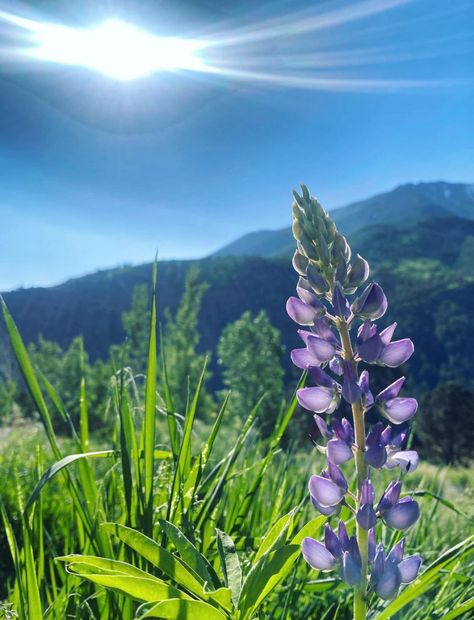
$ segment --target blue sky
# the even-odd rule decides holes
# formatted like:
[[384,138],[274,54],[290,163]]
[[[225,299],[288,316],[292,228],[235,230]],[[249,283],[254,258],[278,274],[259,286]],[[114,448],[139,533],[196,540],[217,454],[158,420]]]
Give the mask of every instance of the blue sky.
[[329,209],[408,182],[423,180],[474,181],[474,4],[469,0],[330,0],[322,2],[261,2],[216,0],[180,2],[87,1],[75,2],[0,2],[0,13],[84,28],[110,17],[123,19],[157,35],[201,39],[214,42],[203,54],[209,71],[159,72],[132,82],[118,82],[91,70],[43,61],[18,61],[14,52],[26,43],[24,31],[0,18],[0,207],[0,291],[23,285],[47,285],[106,266],[151,260],[157,248],[161,258],[202,257],[246,232],[263,228],[279,228],[290,223],[291,188],[304,181]]

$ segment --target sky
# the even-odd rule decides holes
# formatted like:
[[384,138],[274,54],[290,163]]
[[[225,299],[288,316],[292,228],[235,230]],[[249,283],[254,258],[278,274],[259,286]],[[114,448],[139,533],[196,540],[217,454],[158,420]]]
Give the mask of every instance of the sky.
[[[291,189],[304,182],[329,210],[409,182],[440,180],[474,182],[474,3],[470,0],[408,0],[242,1],[218,0],[172,1],[93,0],[0,2],[0,291],[23,286],[46,286],[105,267],[151,261],[157,250],[160,259],[203,257],[245,233],[260,229],[276,229],[290,224]],[[65,58],[76,32],[87,32],[108,20],[119,20],[156,37],[172,37],[193,44],[193,55],[179,63],[173,49],[163,52],[163,66],[135,79],[117,79],[92,66],[103,52],[87,45],[88,64]],[[119,72],[127,68],[137,54],[125,43],[107,57]],[[51,44],[51,33],[66,32],[53,52],[40,49],[42,31]]]

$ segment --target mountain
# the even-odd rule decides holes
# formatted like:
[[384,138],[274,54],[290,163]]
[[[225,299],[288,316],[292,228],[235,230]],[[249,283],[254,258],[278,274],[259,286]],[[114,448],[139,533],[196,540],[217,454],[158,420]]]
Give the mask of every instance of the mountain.
[[[347,236],[369,226],[378,225],[398,225],[404,226],[435,217],[447,217],[454,216],[474,220],[474,184],[451,183],[437,182],[401,185],[393,190],[331,211],[331,216],[341,231]],[[294,247],[291,226],[274,231],[266,230],[250,233],[225,246],[216,252],[215,256],[246,255],[255,255],[267,257],[290,255]]]
[[[410,389],[420,393],[448,380],[472,382],[470,360],[474,358],[474,340],[472,336],[470,308],[474,306],[474,221],[451,216],[434,218],[406,226],[374,225],[349,235],[349,240],[354,250],[359,251],[370,261],[374,276],[384,287],[391,303],[385,321],[398,320],[397,336],[409,335],[414,339],[417,350],[409,369]],[[286,298],[294,292],[296,277],[288,257],[268,258],[249,256],[208,257],[200,261],[169,261],[160,263],[158,271],[158,305],[161,318],[166,307],[176,309],[182,292],[185,275],[191,264],[199,263],[202,279],[211,285],[204,295],[200,316],[201,350],[214,350],[224,326],[239,317],[246,309],[255,312],[265,309],[274,325],[281,331],[284,344],[288,350],[300,344],[295,328],[285,313]],[[122,341],[124,335],[120,317],[129,306],[134,285],[151,281],[151,264],[99,272],[85,277],[74,279],[56,287],[23,289],[6,293],[4,298],[26,342],[36,339],[40,333],[66,347],[77,334],[83,334],[87,350],[93,359],[107,356],[109,345]],[[11,362],[0,325],[0,365],[6,373]],[[218,378],[218,369],[214,355],[213,370]]]

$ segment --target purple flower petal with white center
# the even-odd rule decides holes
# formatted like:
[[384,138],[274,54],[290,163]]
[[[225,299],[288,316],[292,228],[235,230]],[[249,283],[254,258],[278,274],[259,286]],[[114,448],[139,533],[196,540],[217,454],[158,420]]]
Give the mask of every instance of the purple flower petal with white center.
[[297,297],[290,297],[287,302],[286,307],[287,312],[291,319],[300,325],[307,326],[312,326],[317,316],[315,309],[311,306],[307,304]]
[[413,525],[418,519],[420,513],[418,503],[410,498],[402,498],[394,507],[382,512],[382,517],[385,523],[394,529],[403,530],[407,529]]
[[320,476],[313,475],[310,479],[309,484],[309,488],[310,494],[322,507],[326,508],[333,507],[340,503],[344,497],[344,490],[332,481]]
[[328,460],[337,465],[343,464],[352,458],[353,454],[351,446],[346,443],[346,442],[339,439],[331,439],[327,445],[327,456]]
[[302,388],[297,391],[297,399],[300,405],[304,408],[317,413],[323,413],[329,410],[332,406],[335,395],[335,390],[323,387],[309,387],[307,388]]
[[312,497],[311,496],[311,501],[313,505],[322,515],[327,516],[332,516],[338,514],[340,511],[341,506],[339,505],[327,507],[325,507],[320,504]]
[[335,355],[336,350],[333,344],[329,342],[321,337],[315,334],[310,334],[307,340],[307,347],[311,354],[322,363],[327,362]]
[[416,413],[418,406],[416,399],[412,398],[395,398],[382,403],[381,410],[385,417],[395,424],[401,424],[413,417]]
[[408,557],[400,562],[398,566],[399,571],[401,576],[401,582],[404,584],[410,583],[412,581],[417,577],[421,564],[421,557],[418,555],[414,555]]
[[401,583],[401,577],[397,565],[389,561],[385,561],[384,568],[382,573],[378,579],[376,585],[375,590],[378,596],[383,599],[386,600],[392,599],[397,593]]
[[390,385],[377,395],[376,400],[378,402],[385,402],[394,398],[397,397],[403,386],[405,382],[405,377],[401,377]]
[[335,564],[335,558],[326,548],[323,544],[309,537],[303,539],[301,547],[303,556],[307,563],[314,568],[318,570],[329,570],[333,568]]
[[356,315],[366,319],[375,320],[382,317],[387,310],[388,304],[384,291],[377,283],[374,282],[369,284],[358,299],[352,304],[352,312]]
[[334,310],[335,315],[341,318],[348,319],[351,313],[350,307],[347,299],[339,283],[336,281],[332,298],[332,303]]
[[391,469],[398,466],[403,471],[406,473],[415,471],[419,463],[419,454],[415,451],[412,450],[408,451],[401,451],[390,454],[387,460],[386,467],[387,469]]
[[398,341],[392,342],[383,348],[379,356],[379,362],[383,363],[386,366],[394,368],[399,366],[406,362],[410,358],[414,351],[414,347],[413,343],[410,339],[406,338]]

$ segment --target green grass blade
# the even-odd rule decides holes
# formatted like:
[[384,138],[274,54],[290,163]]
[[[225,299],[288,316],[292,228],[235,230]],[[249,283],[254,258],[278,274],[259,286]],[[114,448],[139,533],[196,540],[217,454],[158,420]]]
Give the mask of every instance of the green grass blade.
[[443,620],[453,620],[461,616],[474,609],[474,596],[447,614],[443,616]]
[[242,571],[239,558],[232,539],[223,531],[217,529],[217,544],[226,584],[230,589],[232,594],[232,600],[235,607],[237,607],[242,587]]
[[157,618],[175,620],[225,620],[230,617],[210,605],[200,601],[192,601],[173,599],[167,601],[161,602],[154,606],[138,617],[138,620],[149,618]]

